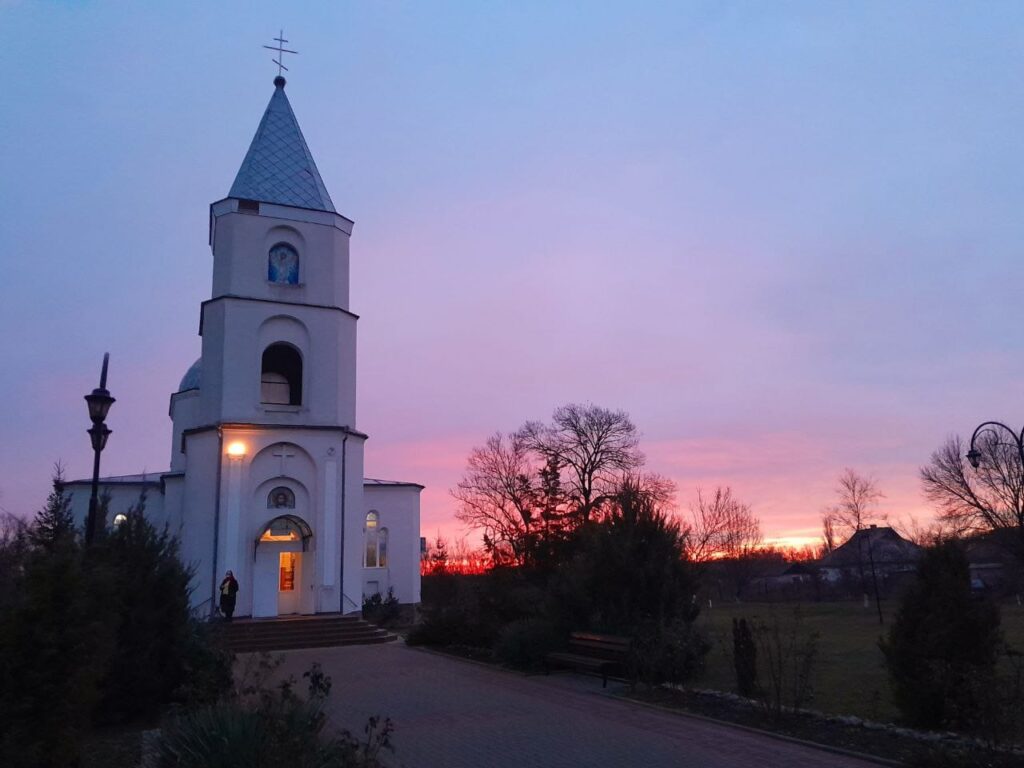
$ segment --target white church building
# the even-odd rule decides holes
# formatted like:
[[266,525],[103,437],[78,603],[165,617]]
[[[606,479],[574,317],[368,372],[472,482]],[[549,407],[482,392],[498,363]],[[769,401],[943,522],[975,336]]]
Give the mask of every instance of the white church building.
[[[213,261],[212,293],[200,308],[201,358],[187,370],[169,404],[173,426],[169,472],[101,479],[101,489],[110,495],[108,526],[146,491],[146,516],[180,538],[182,558],[194,567],[193,607],[212,613],[221,577],[231,569],[240,584],[236,615],[257,617],[360,611],[363,597],[391,590],[403,605],[420,602],[420,550],[419,499],[422,485],[365,478],[363,455],[367,435],[356,428],[356,315],[350,310],[349,245],[353,222],[336,212],[286,96],[284,77],[277,77],[273,94],[227,197],[210,205],[209,230]],[[90,491],[89,480],[68,483],[77,520],[85,521]]]

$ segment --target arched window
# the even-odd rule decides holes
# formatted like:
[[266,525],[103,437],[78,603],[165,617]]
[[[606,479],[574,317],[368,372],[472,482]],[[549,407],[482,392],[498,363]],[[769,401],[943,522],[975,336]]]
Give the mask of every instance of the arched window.
[[262,356],[261,385],[261,402],[268,404],[300,405],[302,401],[302,374],[303,364],[299,352],[292,346],[282,343],[276,343],[267,347]]
[[379,527],[379,514],[375,511],[371,511],[367,514],[365,525],[366,543],[364,559],[364,566],[370,568],[382,568],[387,567],[387,545],[388,529]]
[[280,486],[274,488],[268,495],[267,507],[271,509],[279,509],[284,508],[291,509],[295,509],[295,496],[292,490],[284,486]]
[[274,245],[270,250],[268,256],[268,282],[283,285],[297,285],[299,276],[299,254],[292,246],[282,242]]

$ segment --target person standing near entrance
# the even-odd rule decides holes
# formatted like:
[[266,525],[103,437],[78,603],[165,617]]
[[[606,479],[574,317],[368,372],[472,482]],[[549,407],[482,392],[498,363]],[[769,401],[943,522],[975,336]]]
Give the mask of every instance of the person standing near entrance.
[[232,571],[228,570],[220,585],[220,609],[227,621],[231,622],[236,602],[236,595],[239,589],[237,580],[235,578]]

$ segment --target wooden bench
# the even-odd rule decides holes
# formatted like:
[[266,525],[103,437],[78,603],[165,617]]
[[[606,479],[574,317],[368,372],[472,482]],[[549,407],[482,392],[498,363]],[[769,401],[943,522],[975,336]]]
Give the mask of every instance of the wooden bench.
[[582,632],[575,632],[570,635],[567,652],[555,652],[547,654],[545,661],[545,673],[548,674],[553,666],[573,668],[577,670],[601,675],[603,687],[606,687],[609,673],[624,671],[626,659],[631,645],[630,638]]

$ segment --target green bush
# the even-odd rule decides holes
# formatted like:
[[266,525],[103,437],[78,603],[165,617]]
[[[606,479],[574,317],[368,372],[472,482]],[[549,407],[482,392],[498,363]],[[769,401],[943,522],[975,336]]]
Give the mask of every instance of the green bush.
[[467,576],[445,573],[425,578],[428,583],[422,607],[421,620],[410,632],[407,638],[408,644],[441,646],[454,645],[490,648],[496,638],[501,625],[493,614],[485,611],[486,602],[481,599],[488,576]]
[[64,493],[59,468],[46,506],[24,530],[5,541],[3,558],[12,568],[3,578],[9,591],[2,596],[4,610],[0,611],[0,764],[14,768],[18,766],[67,766],[78,758],[100,695],[99,683],[113,651],[112,626],[116,620],[79,545],[70,511],[70,498]]
[[630,679],[634,684],[638,682],[650,685],[669,683],[677,684],[691,681],[699,677],[704,669],[704,660],[710,648],[708,641],[692,623],[680,620],[668,626],[656,627],[637,632],[630,649],[628,660]]
[[757,689],[757,649],[751,628],[746,618],[733,618],[732,623],[733,647],[733,657],[737,683],[737,690],[739,694],[748,698],[753,696]]
[[945,542],[927,550],[920,561],[915,582],[907,589],[887,638],[879,642],[887,665],[894,699],[905,720],[912,726],[933,729],[970,729],[981,709],[978,693],[994,686],[996,660],[1001,646],[1000,617],[997,605],[971,595],[968,560],[961,546],[954,542]]
[[85,550],[77,535],[59,471],[47,504],[27,527],[5,530],[0,538],[1,585],[0,596],[0,766],[66,766],[76,762],[92,724],[152,717],[168,702],[213,701],[231,686],[231,657],[216,650],[208,641],[205,630],[190,618],[188,608],[188,572],[177,558],[177,543],[165,533],[159,534],[143,519],[141,504],[117,530]]
[[601,522],[589,524],[574,534],[568,559],[558,566],[550,582],[550,615],[565,626],[622,635],[632,635],[641,627],[673,626],[677,621],[692,622],[700,612],[693,600],[696,589],[696,577],[685,557],[683,536],[677,521],[640,500],[627,499],[621,501],[621,509]]
[[185,711],[169,719],[162,729],[159,747],[159,765],[163,768],[250,768],[373,768],[380,765],[378,757],[381,751],[390,748],[391,722],[372,717],[364,730],[365,740],[361,742],[346,731],[329,734],[324,706],[330,694],[331,682],[315,664],[304,676],[308,681],[308,694],[303,698],[294,691],[295,681],[292,677],[270,688],[265,680],[277,665],[263,658],[260,677],[255,684],[244,686],[237,695],[217,704]]
[[755,684],[755,689],[765,710],[775,718],[781,718],[787,708],[796,711],[803,709],[814,698],[813,671],[817,660],[819,640],[819,633],[805,626],[802,608],[798,605],[784,615],[778,610],[771,610],[767,619],[756,618],[752,621],[751,632],[756,648],[755,653],[760,662],[759,669],[761,677]]
[[543,665],[545,656],[560,647],[564,641],[565,634],[549,621],[541,618],[527,618],[513,621],[501,629],[493,649],[494,657],[503,664],[520,669],[540,669]]
[[386,627],[394,625],[399,619],[401,615],[401,605],[390,587],[385,598],[379,592],[363,599],[362,612],[363,618],[379,626]]
[[99,711],[101,721],[112,722],[156,715],[160,709],[185,683],[191,653],[205,653],[196,641],[200,638],[192,623],[189,605],[189,585],[191,574],[178,557],[178,541],[166,531],[158,532],[144,517],[145,498],[127,512],[125,520],[92,549],[90,557],[106,583],[106,599],[119,618],[116,631],[117,661],[109,666],[102,683],[103,702]]

